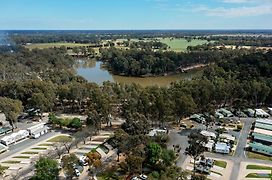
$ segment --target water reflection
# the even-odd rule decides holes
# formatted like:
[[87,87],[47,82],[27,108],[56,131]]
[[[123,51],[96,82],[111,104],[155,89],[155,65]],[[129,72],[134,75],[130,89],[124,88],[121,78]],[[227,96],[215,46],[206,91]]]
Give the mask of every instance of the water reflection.
[[90,82],[94,82],[100,85],[102,85],[104,81],[108,81],[121,83],[128,84],[133,84],[131,83],[139,84],[144,87],[149,86],[155,85],[160,86],[167,86],[171,84],[171,82],[173,82],[184,79],[191,79],[194,77],[202,74],[202,70],[194,70],[187,73],[166,76],[152,77],[147,77],[143,78],[139,77],[129,77],[125,76],[113,75],[105,69],[102,67],[103,63],[99,61],[91,60],[79,60],[77,65],[76,66],[77,71],[78,75],[82,76]]

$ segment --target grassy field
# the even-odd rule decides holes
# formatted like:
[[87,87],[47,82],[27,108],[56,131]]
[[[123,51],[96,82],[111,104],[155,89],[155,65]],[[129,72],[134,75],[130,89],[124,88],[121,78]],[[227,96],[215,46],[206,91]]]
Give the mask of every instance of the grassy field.
[[220,161],[216,160],[215,163],[215,165],[223,168],[226,168],[227,164],[228,163],[224,161]]
[[48,140],[47,142],[59,142],[69,140],[71,140],[71,137],[70,136],[60,135],[58,136],[57,136]]
[[265,176],[262,174],[263,175],[255,173],[251,173],[247,175],[246,178],[272,178],[272,175],[270,174],[265,175]]
[[28,45],[24,46],[27,47],[29,49],[36,49],[34,48],[43,49],[57,47],[66,46],[64,47],[69,47],[74,48],[72,47],[87,46],[91,45],[89,44],[73,43],[62,43],[58,42],[60,43],[35,43]]
[[184,38],[178,39],[174,39],[166,38],[164,39],[160,39],[160,42],[167,44],[170,48],[169,50],[176,51],[186,51],[188,46],[192,46],[201,45],[209,42],[205,40],[197,40],[199,39],[193,40],[189,42],[185,39]]
[[272,167],[267,166],[253,165],[247,165],[246,169],[252,169],[265,170],[272,170]]
[[14,156],[13,158],[26,159],[30,158],[30,156]]
[[255,159],[265,160],[272,161],[272,157],[271,157],[264,155],[252,152],[248,152],[247,154],[248,158]]
[[23,152],[20,154],[39,154],[39,152],[28,151],[27,152]]
[[[153,39],[148,39],[142,40],[146,42],[154,40],[158,40],[163,43],[167,44],[167,45],[171,48],[167,50],[176,51],[186,51],[186,50],[188,46],[194,46],[204,44],[208,42],[209,41],[204,40],[200,40],[196,39],[189,42],[186,39],[182,38],[178,39],[164,38],[165,39],[159,38],[155,38]],[[84,46],[88,46],[92,44],[71,43],[68,43],[58,42],[56,43],[35,43],[28,45],[25,46],[26,48],[31,49],[36,49],[34,48],[43,49],[48,48],[59,47],[63,46],[73,48],[73,47]],[[127,41],[127,39],[117,39],[115,42],[115,43],[120,42]],[[132,39],[129,41],[133,42],[137,42],[141,40],[136,39]],[[94,48],[97,54],[99,52],[99,48]],[[103,44],[111,40],[106,40],[102,41]],[[123,47],[116,46],[116,48],[119,48],[126,49]],[[72,52],[71,50],[70,54]]]

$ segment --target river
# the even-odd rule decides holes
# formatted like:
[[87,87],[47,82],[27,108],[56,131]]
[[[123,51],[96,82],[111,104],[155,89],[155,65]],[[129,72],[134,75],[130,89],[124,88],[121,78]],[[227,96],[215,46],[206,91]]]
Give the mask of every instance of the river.
[[202,70],[193,70],[189,72],[180,74],[163,76],[151,77],[133,77],[114,75],[112,74],[106,69],[101,66],[103,64],[101,61],[89,60],[79,60],[77,65],[76,66],[76,70],[78,75],[82,76],[90,82],[94,82],[100,85],[102,85],[104,81],[117,82],[119,83],[130,84],[134,83],[143,86],[143,87],[156,85],[162,87],[168,86],[173,82],[184,79],[188,79],[189,80],[196,76],[200,76],[202,74]]

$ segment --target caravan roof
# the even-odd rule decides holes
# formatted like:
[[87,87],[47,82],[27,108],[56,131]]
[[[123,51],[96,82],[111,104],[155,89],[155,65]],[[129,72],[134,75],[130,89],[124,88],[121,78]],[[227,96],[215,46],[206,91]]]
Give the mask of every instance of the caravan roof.
[[258,119],[257,118],[256,123],[260,123],[265,124],[272,125],[272,120],[270,119]]

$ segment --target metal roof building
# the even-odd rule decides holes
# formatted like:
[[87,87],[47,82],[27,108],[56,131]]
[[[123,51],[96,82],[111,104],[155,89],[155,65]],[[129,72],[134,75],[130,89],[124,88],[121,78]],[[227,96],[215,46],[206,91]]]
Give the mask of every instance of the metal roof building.
[[272,131],[272,125],[259,123],[255,123],[255,127],[258,128],[267,130]]
[[272,125],[272,120],[270,119],[258,119],[254,122],[259,123],[265,124]]
[[257,133],[262,134],[272,136],[272,131],[267,130],[258,128],[255,128],[254,131],[254,133]]
[[252,149],[252,151],[253,151],[264,154],[272,156],[272,148],[271,146],[263,145],[264,144],[253,142],[255,143],[251,143],[249,144]]
[[258,140],[263,141],[270,143],[272,143],[272,136],[261,134],[257,133],[253,133],[252,135],[254,138],[254,140]]

